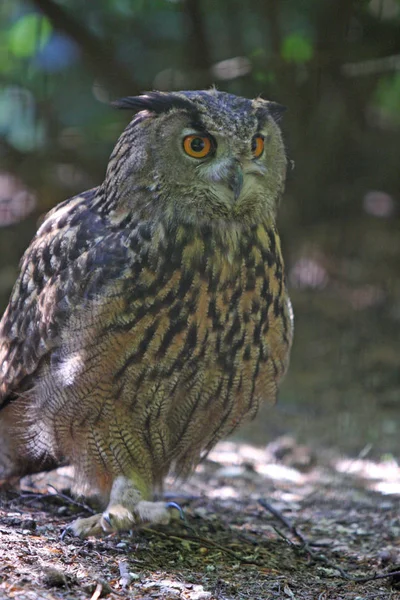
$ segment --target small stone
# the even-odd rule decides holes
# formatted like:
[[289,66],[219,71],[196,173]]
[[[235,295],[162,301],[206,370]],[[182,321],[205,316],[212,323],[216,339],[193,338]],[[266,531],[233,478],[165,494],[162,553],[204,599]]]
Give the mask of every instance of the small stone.
[[35,520],[31,519],[27,519],[23,521],[23,526],[24,524],[25,529],[33,531],[34,530],[36,530],[37,525]]
[[229,466],[225,466],[221,468],[216,471],[215,476],[221,478],[231,478],[231,479],[239,477],[243,477],[243,476],[246,472],[246,470],[244,466],[240,465],[241,466],[235,465],[231,465]]
[[67,586],[67,578],[65,574],[61,571],[53,567],[47,567],[43,569],[43,582],[46,586],[51,587],[63,587]]
[[212,593],[204,591],[197,591],[189,593],[188,596],[189,600],[207,600],[211,598],[211,594]]
[[176,598],[180,598],[181,597],[181,593],[179,589],[167,587],[161,587],[159,588],[161,595],[162,593],[162,598],[167,598],[172,600]]

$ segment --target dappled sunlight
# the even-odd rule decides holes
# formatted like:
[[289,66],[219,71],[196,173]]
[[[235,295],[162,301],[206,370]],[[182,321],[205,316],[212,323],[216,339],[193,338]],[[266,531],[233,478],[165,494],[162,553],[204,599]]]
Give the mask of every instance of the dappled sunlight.
[[208,455],[209,459],[224,465],[237,465],[250,466],[257,473],[274,480],[290,481],[296,483],[300,483],[304,480],[302,474],[297,470],[281,464],[274,464],[271,453],[268,450],[255,447],[248,444],[242,444],[228,441],[226,442],[220,442]]
[[261,474],[266,476],[274,480],[289,481],[296,483],[300,483],[304,481],[304,476],[294,469],[286,467],[282,465],[266,464],[268,465],[260,465],[256,467],[256,471]]
[[220,442],[209,454],[207,458],[221,464],[242,464],[248,461],[255,463],[267,460],[266,459],[266,454],[265,450],[245,443],[242,444],[229,441]]
[[211,490],[209,496],[211,498],[224,500],[227,499],[239,498],[240,494],[238,490],[230,486],[223,486],[223,487],[216,489]]
[[[213,476],[224,482],[223,486],[211,492],[212,498],[234,498],[248,491],[241,487],[240,482],[249,481],[260,476],[277,486],[271,496],[289,505],[313,496],[316,492],[323,494],[325,489],[337,480],[337,475],[343,476],[343,485],[348,489],[347,493],[351,493],[349,486],[349,477],[354,478],[354,493],[359,493],[360,481],[366,492],[378,492],[384,495],[400,495],[400,468],[396,460],[375,461],[371,460],[333,457],[330,451],[322,452],[315,464],[309,466],[306,472],[296,466],[297,455],[301,456],[312,451],[304,446],[298,445],[294,439],[289,436],[284,436],[271,442],[265,447],[256,447],[249,444],[229,441],[220,442],[207,457],[213,462],[222,466],[214,472]],[[203,463],[198,468],[198,473],[207,474],[207,464]],[[235,481],[235,486],[230,486],[228,480]]]
[[356,476],[365,480],[365,484],[368,489],[385,494],[393,494],[400,495],[400,468],[397,462],[393,460],[380,462],[375,462],[368,460],[358,459],[354,460],[348,459],[341,459],[334,464],[339,473]]
[[243,470],[232,471],[232,468],[218,471],[217,474],[221,474],[236,477],[243,474],[246,469],[274,481],[290,482],[298,484],[304,483],[305,479],[305,475],[298,470],[277,462],[268,448],[260,448],[244,443],[237,443],[229,441],[220,442],[209,454],[208,459],[225,466],[232,465],[237,467],[241,466]]

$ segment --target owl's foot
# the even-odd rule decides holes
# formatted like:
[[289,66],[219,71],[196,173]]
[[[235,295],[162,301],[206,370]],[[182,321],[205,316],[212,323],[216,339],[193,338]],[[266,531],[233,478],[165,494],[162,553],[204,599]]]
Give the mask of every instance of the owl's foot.
[[171,518],[171,514],[167,503],[163,502],[157,502],[141,501],[131,510],[119,504],[115,505],[109,505],[103,513],[96,514],[90,517],[77,519],[68,527],[68,531],[74,535],[83,538],[91,536],[99,536],[119,531],[126,531],[147,523],[154,524],[168,524]]
[[145,524],[167,524],[171,517],[171,509],[181,509],[175,503],[155,502],[143,500],[136,483],[131,479],[124,476],[119,476],[114,481],[111,489],[109,503],[104,512],[87,518],[78,519],[69,526],[68,531],[77,536],[84,538],[90,536],[99,536],[113,532],[130,530]]
[[66,533],[82,538],[82,539],[91,536],[98,536],[105,533],[100,524],[100,522],[103,514],[99,513],[87,518],[80,518],[76,520],[70,525],[66,529],[62,535],[62,539]]

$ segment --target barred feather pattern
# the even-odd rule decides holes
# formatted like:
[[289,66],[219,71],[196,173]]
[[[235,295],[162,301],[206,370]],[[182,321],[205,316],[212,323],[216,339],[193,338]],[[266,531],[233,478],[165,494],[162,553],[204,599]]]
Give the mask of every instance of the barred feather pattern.
[[[278,384],[287,367],[292,335],[291,311],[285,285],[279,238],[274,224],[258,224],[239,231],[222,231],[208,227],[168,227],[163,223],[125,222],[105,236],[99,223],[99,237],[90,244],[82,243],[88,218],[93,232],[93,215],[86,206],[90,195],[74,199],[61,210],[54,221],[49,218],[26,258],[30,280],[25,283],[26,271],[22,273],[15,296],[3,320],[3,365],[13,365],[12,357],[23,357],[17,363],[25,372],[3,377],[3,386],[12,379],[14,383],[25,376],[27,430],[32,452],[70,458],[82,473],[82,479],[97,481],[108,474],[137,472],[149,484],[160,483],[172,464],[179,473],[187,475],[200,458],[219,439],[232,431],[244,418],[254,416],[262,402],[275,400]],[[45,273],[41,289],[25,299],[24,322],[11,322],[10,313],[20,315],[18,299],[28,282],[35,279],[32,264]],[[58,252],[57,245],[65,236],[68,223],[69,255]],[[31,336],[29,328],[35,321],[40,306],[41,325],[38,332]],[[28,377],[42,352],[44,357],[33,381]],[[45,262],[57,275],[41,267],[41,260]],[[49,265],[45,255],[49,247],[52,257]],[[20,346],[21,330],[26,336]]]

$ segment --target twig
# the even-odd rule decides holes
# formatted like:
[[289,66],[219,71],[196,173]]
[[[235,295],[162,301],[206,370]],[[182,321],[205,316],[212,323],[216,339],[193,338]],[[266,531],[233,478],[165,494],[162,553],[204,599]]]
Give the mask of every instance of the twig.
[[43,500],[58,497],[66,501],[71,504],[80,508],[90,513],[91,514],[95,514],[96,511],[94,510],[88,505],[82,502],[80,502],[69,496],[60,492],[52,485],[48,484],[48,489],[53,489],[55,493],[45,493],[47,494],[39,493],[29,493],[31,492],[21,494],[20,497],[22,500],[28,499],[24,504],[29,504],[35,500]]
[[121,587],[126,588],[128,587],[132,580],[132,578],[128,570],[128,566],[127,562],[123,561],[119,561],[118,565],[120,573],[120,578],[119,582],[121,586]]
[[375,572],[370,576],[354,576],[335,563],[329,560],[326,556],[315,551],[311,548],[310,543],[300,531],[283,515],[268,502],[263,499],[258,499],[259,504],[274,516],[278,520],[300,541],[301,545],[299,547],[286,537],[283,533],[276,529],[277,533],[287,541],[291,546],[307,553],[314,561],[322,563],[327,567],[338,571],[341,577],[347,581],[359,583],[364,583],[379,579],[400,576],[400,571],[395,571],[379,574]]
[[391,571],[387,573],[377,573],[375,572],[372,576],[358,577],[354,576],[354,577],[349,575],[348,579],[355,582],[360,583],[364,583],[376,580],[378,580],[391,577],[400,577],[400,570],[396,570],[398,571]]
[[281,530],[274,526],[273,527],[274,531],[290,546],[292,547],[296,547],[296,544],[286,536],[284,534]]
[[101,583],[97,583],[95,590],[93,594],[90,599],[91,600],[98,600],[102,594],[103,588]]
[[54,490],[56,495],[65,500],[69,503],[82,509],[88,512],[93,515],[97,512],[89,506],[85,502],[80,502],[69,496],[58,491],[53,485],[49,484],[48,485],[49,488]]
[[267,510],[285,526],[303,545],[307,545],[307,541],[301,532],[299,532],[295,526],[281,513],[270,504],[270,503],[263,499],[259,499],[259,504]]

